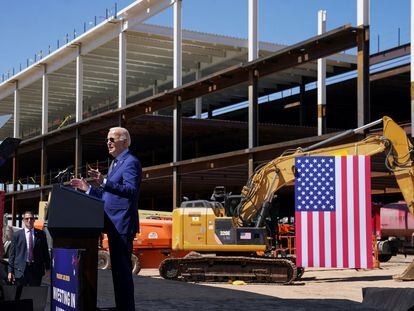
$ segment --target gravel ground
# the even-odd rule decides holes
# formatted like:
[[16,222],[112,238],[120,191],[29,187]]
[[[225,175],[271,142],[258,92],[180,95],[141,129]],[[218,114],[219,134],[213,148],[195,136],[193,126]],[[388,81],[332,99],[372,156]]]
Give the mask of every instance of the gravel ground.
[[[225,283],[188,283],[167,281],[160,279],[157,270],[153,269],[142,270],[139,276],[145,276],[160,281],[160,291],[164,292],[160,296],[160,300],[165,299],[170,303],[169,307],[174,308],[180,306],[180,309],[190,309],[198,305],[204,310],[209,305],[213,306],[211,310],[220,307],[225,309],[253,307],[258,310],[277,307],[281,310],[314,310],[318,308],[328,310],[347,310],[351,309],[362,310],[371,310],[369,306],[361,304],[362,300],[362,288],[371,287],[382,288],[386,287],[401,288],[414,288],[414,282],[397,282],[392,279],[393,275],[401,273],[414,258],[414,256],[399,256],[393,258],[390,262],[381,264],[381,269],[367,270],[328,269],[307,269],[301,281],[291,286],[284,286],[269,284],[258,284],[236,285]],[[147,291],[141,292],[141,284],[136,284],[136,291],[142,293],[144,297],[148,295]],[[175,306],[175,299],[179,299],[183,303]],[[200,299],[208,299],[208,305],[204,304]]]
[[[154,269],[143,269],[138,276],[134,276],[136,310],[243,310],[290,310],[294,311],[311,310],[383,310],[384,303],[375,306],[362,303],[362,289],[367,287],[374,288],[414,288],[414,282],[397,282],[392,279],[393,275],[401,273],[414,258],[414,256],[399,256],[381,265],[381,269],[369,270],[321,269],[307,269],[301,281],[289,286],[266,284],[233,285],[228,283],[189,283],[165,280],[159,277],[158,270]],[[111,272],[107,270],[100,270],[98,276],[98,307],[104,310],[114,310],[115,305],[113,293]],[[394,301],[393,306],[390,310],[398,310]],[[50,309],[49,304],[45,310]]]

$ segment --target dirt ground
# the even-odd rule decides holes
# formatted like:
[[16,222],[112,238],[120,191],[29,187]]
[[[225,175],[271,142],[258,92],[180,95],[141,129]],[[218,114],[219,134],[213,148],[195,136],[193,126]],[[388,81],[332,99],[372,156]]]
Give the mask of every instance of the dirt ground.
[[[218,283],[201,283],[202,285],[219,288],[223,288],[242,291],[280,298],[301,299],[344,299],[362,303],[362,288],[369,287],[387,287],[414,288],[414,281],[410,282],[398,282],[393,280],[391,276],[403,272],[408,265],[414,260],[414,256],[406,256],[400,255],[392,258],[388,263],[382,263],[380,269],[368,270],[329,269],[313,268],[307,269],[301,281],[291,286],[283,286],[271,284],[257,284],[237,285]],[[140,273],[141,276],[149,276],[155,278],[160,278],[157,269],[143,269]]]

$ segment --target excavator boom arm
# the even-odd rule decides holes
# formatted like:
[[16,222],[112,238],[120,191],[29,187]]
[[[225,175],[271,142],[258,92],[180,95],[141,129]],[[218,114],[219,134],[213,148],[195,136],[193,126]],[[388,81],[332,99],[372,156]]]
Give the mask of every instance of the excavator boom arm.
[[383,117],[383,135],[378,135],[370,136],[358,142],[304,151],[305,149],[298,149],[293,153],[287,155],[283,155],[267,163],[258,169],[249,180],[248,184],[243,188],[242,193],[243,198],[239,206],[235,221],[240,226],[248,225],[259,216],[255,226],[262,226],[262,220],[266,215],[266,209],[270,207],[270,204],[274,196],[280,188],[293,183],[295,176],[295,158],[299,156],[315,156],[366,155],[370,156],[385,152],[386,154],[386,166],[395,176],[402,193],[411,213],[414,214],[413,204],[414,196],[414,187],[412,153],[412,145],[403,129],[391,119],[388,117]]

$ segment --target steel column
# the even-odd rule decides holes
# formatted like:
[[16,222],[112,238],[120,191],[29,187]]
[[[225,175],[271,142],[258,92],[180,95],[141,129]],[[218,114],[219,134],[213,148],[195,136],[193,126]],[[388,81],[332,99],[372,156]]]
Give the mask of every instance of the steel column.
[[[182,0],[176,0],[173,5],[174,19],[173,23],[174,27],[173,32],[173,87],[175,88],[182,85],[182,11]],[[181,129],[182,125],[181,114],[181,104],[178,96],[174,96],[173,115],[173,163],[180,161],[182,156],[182,134]],[[180,206],[181,200],[181,176],[179,166],[174,166],[173,171],[173,203],[172,208],[174,209]]]
[[[15,151],[13,155],[12,168],[12,179],[13,191],[16,192],[17,190],[17,180],[18,174],[17,155],[17,151]],[[17,195],[13,194],[11,202],[12,218],[12,225],[15,226],[16,224],[16,196]]]
[[248,61],[250,61],[254,60],[258,58],[258,29],[257,24],[258,8],[258,4],[257,0],[248,0]]
[[82,121],[83,117],[83,88],[84,84],[83,65],[83,57],[81,54],[81,46],[79,46],[79,54],[76,59],[76,122],[78,122]]
[[74,174],[75,172],[75,177],[79,177],[82,173],[81,171],[82,163],[82,138],[80,134],[80,130],[78,126],[76,129],[75,148],[75,169]]
[[299,99],[300,103],[299,110],[299,125],[302,126],[305,124],[305,108],[304,104],[305,100],[305,95],[306,89],[305,91],[306,84],[305,79],[302,75],[301,80],[301,82],[299,86]]
[[41,148],[41,160],[40,167],[41,165],[40,172],[41,179],[40,182],[40,186],[43,187],[46,185],[47,166],[47,157],[46,144],[44,139],[42,139]]
[[118,95],[118,107],[121,108],[126,107],[126,69],[127,43],[126,32],[122,31],[119,35],[119,77],[118,86],[119,90]]
[[17,80],[15,84],[14,99],[14,132],[13,136],[16,138],[19,138],[20,136],[20,91],[18,88],[18,83]]
[[[152,89],[152,95],[156,95],[158,92],[158,84],[157,80],[154,80],[154,83]],[[153,111],[153,113],[151,114],[155,115],[159,115],[159,112],[157,111]]]
[[174,19],[173,23],[174,27],[173,32],[173,86],[175,88],[182,85],[182,17],[182,0],[176,0],[173,7],[174,15]]
[[[182,128],[181,107],[181,103],[179,102],[177,97],[174,98],[173,123],[173,162],[175,163],[182,160]],[[181,202],[181,186],[182,180],[179,166],[174,166],[173,171],[173,209],[180,206]]]
[[358,33],[357,72],[358,72],[357,79],[357,112],[357,123],[358,127],[362,126],[370,122],[371,117],[370,106],[369,63],[370,43],[369,8],[370,0],[358,0],[357,19],[358,27],[362,30]]
[[47,70],[47,66],[45,64],[44,66],[44,70],[42,78],[42,135],[46,134],[48,131],[48,92],[49,86]]
[[181,104],[179,101],[177,97],[174,98],[173,120],[173,162],[176,162],[181,161],[182,157],[182,127],[181,108]]
[[[254,69],[249,71],[248,100],[249,104],[248,109],[248,147],[251,148],[258,146],[258,75],[258,71]],[[258,59],[258,29],[257,25],[258,9],[258,0],[248,0],[248,62]],[[254,170],[254,159],[251,155],[248,162],[248,173],[250,177],[253,174]]]
[[[258,70],[251,70],[249,73],[249,83],[248,90],[249,90],[248,94],[249,98],[248,115],[248,148],[253,148],[258,146]],[[253,164],[249,162],[249,175],[250,177],[254,170]],[[253,159],[250,160],[253,162]]]
[[[199,97],[195,99],[195,115],[197,119],[201,118],[202,112],[202,97]],[[199,64],[198,62],[197,67],[195,74],[195,80],[199,80],[201,78],[201,74],[200,63]]]
[[[317,108],[318,118],[318,136],[326,133],[326,58],[319,58],[317,62],[317,104],[318,110]],[[326,11],[322,10],[318,10],[318,36],[326,32]]]

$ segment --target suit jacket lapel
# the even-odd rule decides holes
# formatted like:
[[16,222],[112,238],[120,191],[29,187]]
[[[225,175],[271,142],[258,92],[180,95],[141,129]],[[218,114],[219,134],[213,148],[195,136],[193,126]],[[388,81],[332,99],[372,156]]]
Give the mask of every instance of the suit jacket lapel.
[[114,175],[114,174],[118,169],[124,162],[126,158],[129,154],[129,151],[124,154],[124,155],[119,158],[117,163],[116,166],[113,167],[110,173],[107,178],[109,178]]
[[24,249],[23,253],[25,258],[23,259],[26,260],[27,256],[27,249],[28,247],[26,237],[26,229],[24,226],[22,231],[21,229],[21,237],[23,240]]

